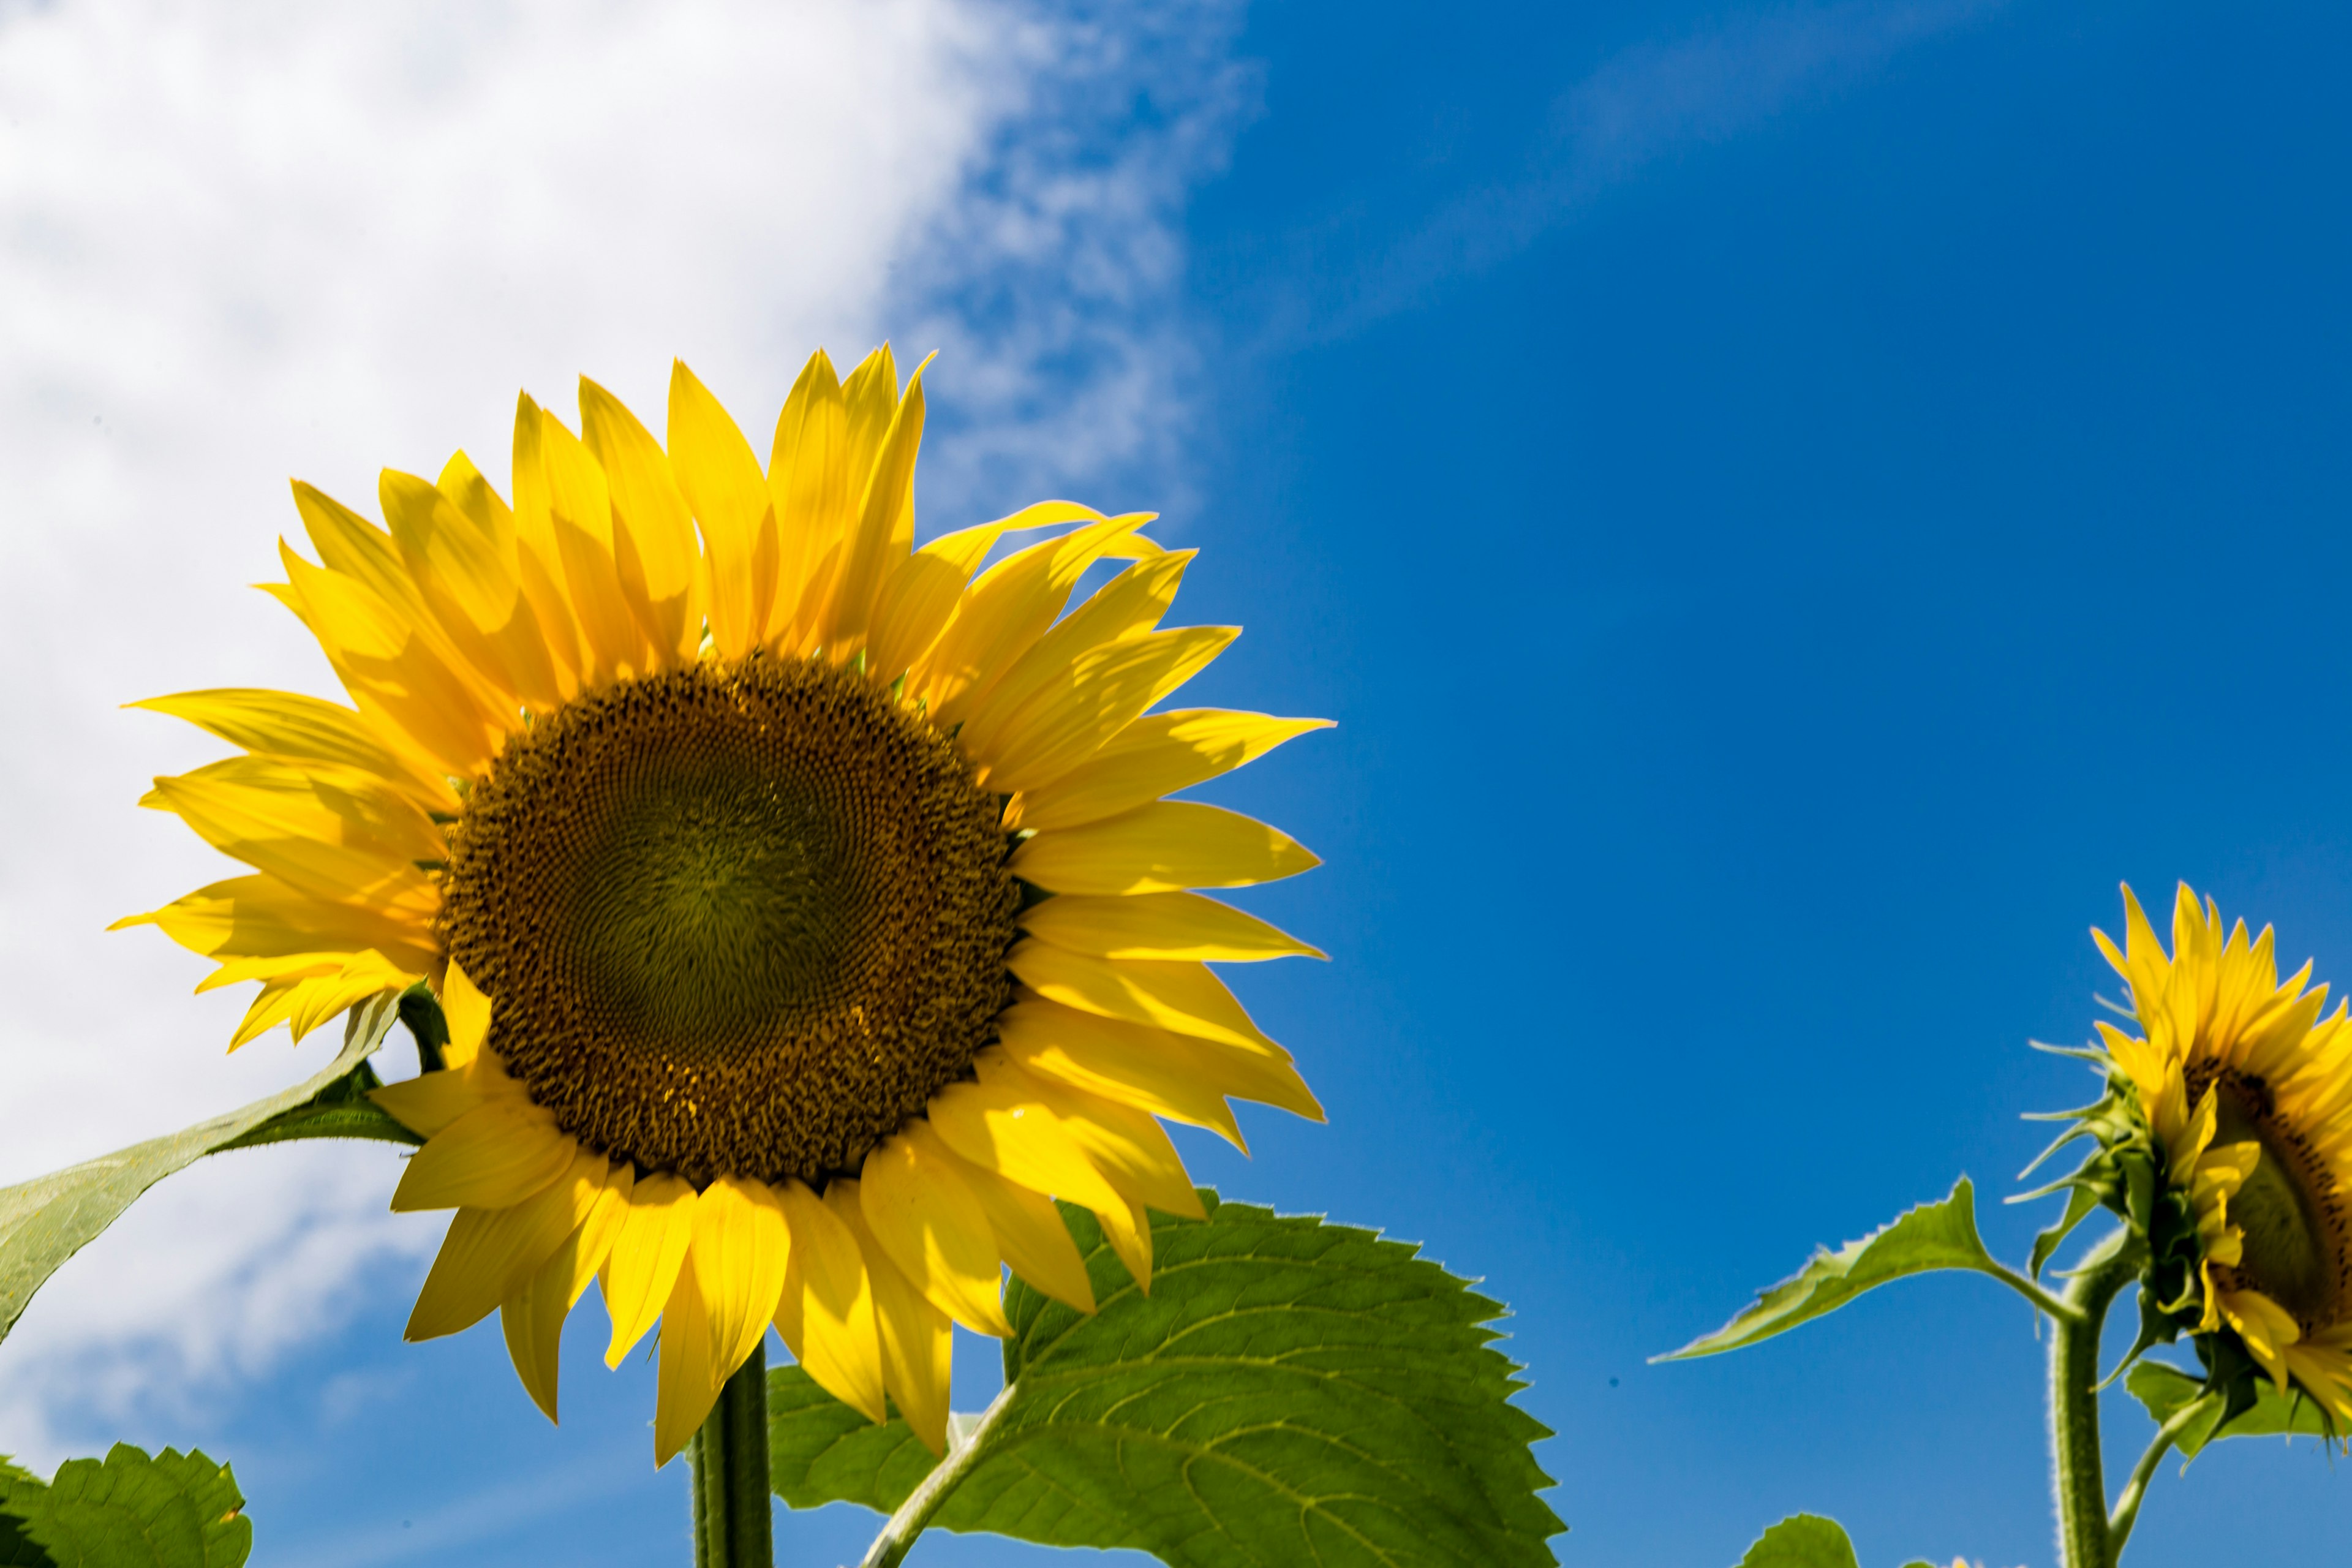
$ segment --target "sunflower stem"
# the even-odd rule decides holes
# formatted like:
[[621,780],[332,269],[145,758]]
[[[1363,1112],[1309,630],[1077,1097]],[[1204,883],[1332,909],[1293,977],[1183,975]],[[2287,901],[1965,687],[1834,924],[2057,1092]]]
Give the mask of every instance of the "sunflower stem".
[[2063,1568],[2113,1568],[2115,1550],[2105,1500],[2100,1444],[2098,1397],[2100,1341],[2108,1308],[2139,1268],[2127,1232],[2118,1231],[2095,1248],[2074,1273],[2064,1298],[2073,1313],[2053,1319],[2050,1398],[2055,1499]]
[[984,1412],[959,1433],[959,1425],[972,1418],[957,1415],[950,1419],[948,1453],[887,1521],[861,1560],[859,1568],[897,1568],[948,1499],[992,1447],[995,1426],[1012,1402],[1017,1384],[1009,1384]]
[[773,1557],[764,1346],[760,1346],[726,1382],[712,1410],[689,1444],[697,1568],[772,1568]]

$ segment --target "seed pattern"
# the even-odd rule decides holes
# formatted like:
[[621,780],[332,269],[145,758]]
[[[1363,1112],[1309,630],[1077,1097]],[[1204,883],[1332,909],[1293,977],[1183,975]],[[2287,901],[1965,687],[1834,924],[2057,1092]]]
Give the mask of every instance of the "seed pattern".
[[847,669],[757,654],[622,682],[551,712],[509,742],[454,826],[439,926],[446,951],[495,1002],[490,1046],[564,1130],[603,1153],[706,1184],[721,1173],[814,1181],[856,1169],[866,1152],[969,1068],[1011,994],[1006,964],[1018,900],[999,808],[951,742]]

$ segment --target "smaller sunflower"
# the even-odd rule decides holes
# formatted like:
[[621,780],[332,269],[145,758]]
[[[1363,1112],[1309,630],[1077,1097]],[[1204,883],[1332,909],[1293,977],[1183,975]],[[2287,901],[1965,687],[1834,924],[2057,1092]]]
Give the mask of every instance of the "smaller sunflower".
[[2211,1369],[2240,1347],[2284,1394],[2298,1387],[2344,1426],[2352,1426],[2352,1026],[2344,1005],[2326,1015],[2326,986],[2309,987],[2310,963],[2282,984],[2270,927],[2251,941],[2242,921],[2225,937],[2218,908],[2179,886],[2168,956],[2128,886],[2123,888],[2126,921],[2123,947],[2095,929],[2096,944],[2127,984],[2137,1036],[2100,1021],[2111,1089],[2109,1100],[2084,1114],[2109,1154],[2143,1140],[2158,1178],[2153,1205],[2134,1205],[2117,1181],[2106,1199],[2147,1231],[2151,1258],[2143,1286],[2168,1331],[2190,1332]]

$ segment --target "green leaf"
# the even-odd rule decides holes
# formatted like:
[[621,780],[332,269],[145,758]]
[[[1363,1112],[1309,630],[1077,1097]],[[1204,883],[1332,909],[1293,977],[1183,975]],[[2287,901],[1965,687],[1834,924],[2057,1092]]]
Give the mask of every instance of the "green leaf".
[[1837,1522],[1817,1515],[1801,1514],[1785,1519],[1767,1530],[1743,1557],[1738,1568],[1858,1568],[1856,1556],[1847,1534]]
[[0,1477],[0,1563],[14,1568],[239,1568],[249,1555],[252,1534],[232,1472],[197,1451],[184,1455],[169,1447],[152,1458],[142,1449],[118,1443],[104,1459],[68,1460],[46,1485],[11,1466]]
[[346,1078],[377,1047],[397,1013],[394,999],[388,995],[362,1004],[350,1014],[343,1049],[325,1070],[290,1089],[187,1129],[0,1191],[0,1339],[6,1338],[36,1292],[64,1262],[114,1222],[147,1188],[206,1154],[237,1145],[256,1131],[287,1113],[309,1110],[320,1094]]
[[1971,1269],[2008,1278],[1984,1249],[1974,1221],[1972,1184],[1963,1176],[1944,1201],[1918,1205],[1868,1237],[1848,1243],[1835,1253],[1821,1248],[1800,1273],[1763,1291],[1757,1301],[1720,1329],[1654,1361],[1691,1358],[1746,1347],[1834,1310],[1870,1289],[1908,1275],[1937,1269]]
[[[1007,1286],[1006,1391],[983,1416],[954,1423],[948,1464],[909,1511],[884,1531],[907,1539],[927,1523],[1055,1545],[1139,1549],[1179,1565],[1551,1564],[1548,1538],[1565,1528],[1536,1493],[1549,1484],[1528,1448],[1549,1432],[1509,1400],[1523,1385],[1493,1343],[1501,1307],[1404,1245],[1363,1230],[1220,1201],[1204,1188],[1205,1222],[1153,1215],[1156,1264],[1150,1296],[1138,1291],[1084,1210],[1063,1209],[1088,1265],[1100,1309],[1085,1317],[1013,1279]],[[790,1369],[772,1374],[771,1454],[777,1491],[796,1508],[847,1500],[879,1509],[905,1505],[933,1465],[901,1421],[871,1426]],[[897,1562],[879,1543],[868,1562]]]
[[[2304,1394],[2283,1395],[2266,1376],[2256,1380],[2257,1393],[2252,1406],[2225,1420],[2225,1407],[2218,1402],[2209,1414],[2191,1422],[2174,1439],[2184,1461],[2192,1460],[2211,1442],[2226,1437],[2292,1435],[2340,1438],[2343,1431],[2331,1428],[2325,1409]],[[2126,1386],[2159,1426],[2207,1393],[2206,1382],[2167,1363],[2143,1360],[2127,1375]]]
[[413,1147],[422,1145],[425,1140],[368,1098],[369,1091],[383,1086],[371,1063],[363,1059],[303,1103],[282,1111],[247,1131],[216,1146],[213,1152],[311,1138],[341,1138],[387,1142]]

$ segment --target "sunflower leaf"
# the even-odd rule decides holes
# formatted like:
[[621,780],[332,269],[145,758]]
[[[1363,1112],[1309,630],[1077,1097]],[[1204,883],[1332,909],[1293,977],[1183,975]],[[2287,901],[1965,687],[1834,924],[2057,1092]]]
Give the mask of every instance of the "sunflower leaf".
[[1833,1521],[1820,1516],[1798,1513],[1769,1528],[1742,1558],[1738,1568],[1857,1568],[1857,1559],[1846,1531]]
[[7,1568],[240,1568],[249,1554],[253,1531],[230,1468],[196,1451],[184,1455],[169,1447],[152,1458],[139,1448],[118,1443],[103,1459],[68,1460],[47,1484],[12,1466],[0,1466],[0,1564]]
[[208,1153],[238,1145],[249,1133],[284,1113],[310,1105],[321,1092],[350,1075],[380,1044],[397,1011],[389,994],[362,1004],[351,1011],[343,1049],[324,1070],[290,1089],[189,1128],[0,1191],[0,1340],[11,1331],[33,1296],[60,1266],[116,1220],[148,1188]]
[[1513,1404],[1517,1368],[1493,1347],[1500,1306],[1404,1245],[1370,1232],[1219,1200],[1204,1188],[1205,1222],[1154,1215],[1152,1292],[1139,1293],[1084,1210],[1064,1209],[1088,1267],[1100,1308],[1085,1317],[1013,1279],[1007,1286],[1006,1391],[983,1416],[951,1432],[949,1463],[910,1505],[932,1462],[899,1420],[877,1428],[818,1393],[795,1368],[772,1374],[771,1453],[777,1491],[796,1508],[841,1500],[900,1510],[869,1563],[929,1524],[1055,1545],[1137,1549],[1186,1568],[1363,1559],[1392,1565],[1550,1564],[1547,1538],[1565,1528],[1536,1494],[1549,1483],[1528,1449],[1549,1431]]
[[[2341,1438],[2341,1430],[2331,1430],[2326,1410],[2305,1395],[2283,1395],[2266,1377],[2255,1379],[2257,1390],[2252,1405],[2231,1418],[2221,1403],[2177,1434],[2173,1443],[2187,1462],[2193,1459],[2217,1439],[2240,1436],[2298,1435]],[[2159,1426],[2208,1392],[2207,1382],[2164,1363],[2143,1360],[2129,1373],[2125,1384]]]
[[2015,1282],[1986,1252],[1974,1222],[1972,1184],[1962,1176],[1945,1201],[1917,1205],[1884,1227],[1833,1252],[1822,1247],[1797,1275],[1762,1291],[1757,1301],[1721,1328],[1654,1361],[1686,1359],[1746,1347],[1834,1310],[1872,1288],[1911,1274],[1941,1269],[1971,1269]]

